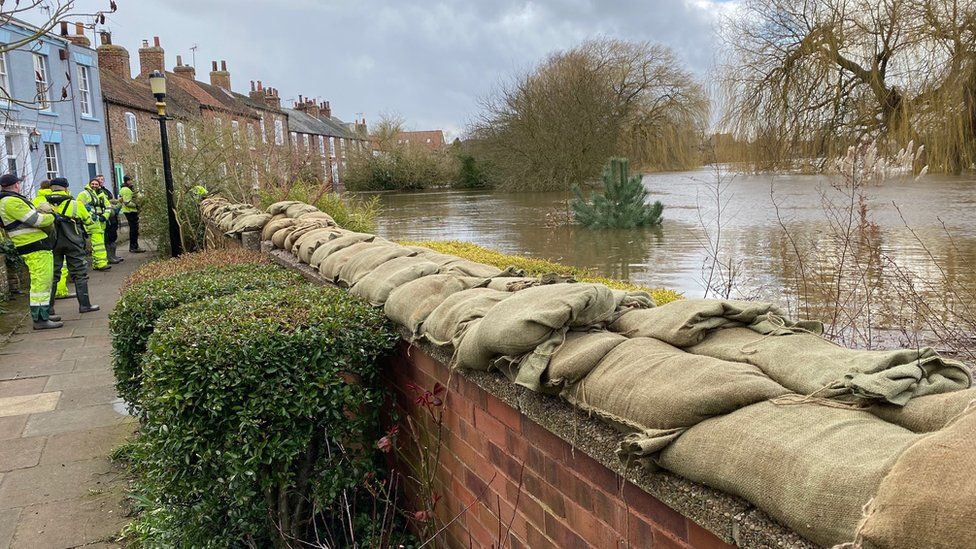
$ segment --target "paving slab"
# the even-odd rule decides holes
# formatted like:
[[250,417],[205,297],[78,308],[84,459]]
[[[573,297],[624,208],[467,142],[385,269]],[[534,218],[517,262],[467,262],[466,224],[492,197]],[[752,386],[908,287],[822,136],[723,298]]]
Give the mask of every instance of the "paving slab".
[[21,513],[21,509],[8,509],[6,510],[0,510],[0,548],[4,548],[9,547],[14,535],[19,518]]
[[128,416],[125,412],[124,407],[111,404],[104,404],[75,409],[57,410],[51,412],[31,415],[23,431],[23,436],[35,436],[50,435],[135,422],[135,418]]
[[122,491],[119,485],[110,490],[102,492],[94,491],[77,498],[64,501],[46,503],[29,506],[22,511],[14,536],[10,545],[11,549],[31,549],[40,547],[61,548],[89,547],[97,543],[114,541],[127,520],[124,510],[120,505]]
[[29,362],[19,359],[18,355],[8,355],[5,357],[0,357],[0,380],[8,380],[38,377],[70,372],[74,370],[76,361],[72,359],[66,360],[56,360],[48,361],[42,360],[38,362]]
[[57,409],[61,410],[70,409],[75,409],[94,405],[107,404],[114,404],[121,401],[116,392],[114,385],[98,385],[89,387],[69,388],[64,389],[58,404]]
[[0,509],[18,508],[48,502],[61,501],[80,497],[89,493],[90,490],[103,490],[121,474],[106,456],[83,461],[43,465],[6,472],[0,488]]
[[105,368],[103,364],[102,367],[98,368],[50,376],[44,390],[49,392],[52,391],[60,391],[70,388],[79,388],[109,385],[114,385],[115,379],[111,370]]
[[12,417],[8,417],[0,418],[0,440],[4,440],[12,438],[20,437],[23,432],[29,416],[14,416]]
[[0,397],[20,396],[34,394],[42,392],[47,381],[47,377],[39,377],[35,378],[28,378],[12,380],[0,381]]
[[0,398],[0,417],[6,417],[47,412],[55,409],[60,395],[60,391],[48,392]]
[[137,430],[138,426],[132,423],[121,424],[82,431],[71,432],[48,437],[40,461],[41,465],[63,464],[76,461],[82,461],[110,455],[124,441],[132,438]]
[[5,472],[25,468],[32,467],[38,464],[44,447],[46,442],[45,438],[36,438],[17,438],[4,441],[0,446],[0,472]]

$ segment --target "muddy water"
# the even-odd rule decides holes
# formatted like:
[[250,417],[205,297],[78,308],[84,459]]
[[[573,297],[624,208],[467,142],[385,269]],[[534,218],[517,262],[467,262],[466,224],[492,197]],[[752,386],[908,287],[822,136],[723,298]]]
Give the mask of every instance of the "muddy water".
[[[544,258],[594,270],[603,275],[643,284],[673,288],[689,296],[702,296],[711,263],[708,247],[709,235],[716,235],[715,175],[707,169],[693,172],[650,174],[643,179],[653,198],[665,203],[664,225],[657,229],[593,231],[571,226],[548,227],[544,214],[564,208],[565,193],[518,193],[444,191],[381,195],[385,208],[379,223],[379,233],[391,239],[451,239],[468,241],[510,253]],[[858,249],[858,256],[882,256],[896,260],[900,268],[932,282],[948,278],[965,287],[976,288],[976,178],[929,176],[917,181],[910,179],[893,180],[867,189],[869,218],[873,225],[872,250]],[[737,175],[723,188],[719,254],[736,267],[736,295],[781,300],[791,286],[791,243],[786,231],[801,241],[814,242],[829,229],[823,206],[823,193],[831,194],[828,178],[813,176],[767,176]],[[881,278],[896,275],[879,271]]]

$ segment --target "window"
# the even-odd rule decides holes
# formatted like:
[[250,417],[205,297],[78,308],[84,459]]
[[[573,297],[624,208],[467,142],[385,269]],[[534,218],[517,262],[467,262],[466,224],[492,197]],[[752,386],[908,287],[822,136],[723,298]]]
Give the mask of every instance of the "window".
[[231,124],[232,132],[232,137],[233,143],[235,148],[240,148],[240,128],[238,120],[232,120]]
[[264,115],[262,114],[260,119],[259,126],[261,138],[262,143],[267,144],[266,128]]
[[185,126],[182,122],[178,122],[176,125],[178,143],[181,148],[186,148],[186,137]]
[[320,155],[324,157],[326,153],[325,148],[325,137],[320,135],[318,138],[319,151]]
[[19,175],[18,168],[18,160],[13,136],[7,135],[4,140],[5,149],[4,154],[6,161],[6,166],[7,172],[15,175]]
[[222,119],[220,118],[214,118],[213,122],[215,131],[218,136],[218,137],[222,137]]
[[432,142],[431,138],[427,138],[426,141],[427,144],[431,144]]
[[329,137],[329,149],[330,157],[335,157],[335,138],[333,137]]
[[33,56],[33,60],[35,76],[35,80],[37,93],[36,98],[39,110],[44,111],[49,111],[51,107],[50,103],[49,84],[46,57],[36,53]]
[[82,116],[93,116],[91,97],[90,92],[89,67],[82,65],[77,65],[78,71],[79,101]]
[[310,144],[310,136],[307,134],[303,134],[303,139],[304,145],[306,152],[310,152],[311,149]]
[[89,179],[93,179],[98,173],[98,150],[97,146],[91,145],[85,145],[86,160],[88,169]]
[[0,103],[5,105],[8,103],[8,99],[11,97],[8,77],[6,53],[2,52],[0,55]]
[[199,131],[197,126],[191,126],[190,134],[191,142],[195,148],[199,146]]
[[290,132],[290,138],[291,144],[293,148],[297,149],[298,143],[297,133],[295,132]]
[[44,146],[46,166],[46,178],[50,180],[59,176],[59,156],[58,145],[55,143],[46,143]]
[[255,131],[253,123],[248,123],[246,129],[246,137],[249,147],[254,148],[255,142]]
[[274,132],[275,134],[274,139],[275,145],[283,145],[284,141],[284,137],[283,124],[279,118],[274,121]]
[[137,125],[136,116],[130,112],[126,112],[124,115],[125,120],[125,124],[128,135],[129,141],[132,143],[136,143],[138,139]]

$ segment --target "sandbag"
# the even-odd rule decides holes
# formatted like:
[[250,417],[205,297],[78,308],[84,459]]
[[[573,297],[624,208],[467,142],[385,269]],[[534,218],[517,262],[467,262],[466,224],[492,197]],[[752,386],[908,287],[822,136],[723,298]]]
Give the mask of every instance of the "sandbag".
[[309,261],[309,265],[317,268],[321,267],[322,262],[330,255],[337,251],[355,244],[363,242],[372,242],[378,239],[384,241],[375,235],[364,233],[345,232],[343,235],[322,244],[311,254]]
[[306,213],[302,214],[297,218],[301,221],[306,221],[314,219],[323,220],[327,222],[329,226],[337,226],[337,224],[331,216],[327,213],[316,210]]
[[498,290],[505,291],[517,291],[536,286],[553,284],[568,283],[573,283],[577,281],[571,276],[562,275],[551,273],[536,277],[517,276],[511,277],[495,277],[490,280],[487,287]]
[[[690,428],[663,449],[656,460],[658,465],[685,478],[746,499],[777,521],[819,545],[828,547],[852,539],[862,515],[862,511],[900,454],[923,436],[883,421],[866,412],[808,404],[784,405],[762,402],[725,415],[706,420]],[[620,449],[625,460],[630,449],[625,441]]]
[[283,228],[292,226],[297,222],[293,219],[289,218],[280,218],[268,222],[262,230],[262,240],[266,241],[271,240],[274,233]]
[[318,269],[320,274],[331,281],[337,282],[341,270],[346,264],[349,261],[359,254],[372,249],[381,248],[388,249],[393,246],[390,242],[384,242],[369,241],[367,242],[358,242],[338,250],[328,255],[319,265]]
[[915,396],[949,392],[969,388],[972,380],[970,370],[962,363],[941,357],[930,348],[883,351],[852,350],[832,343],[816,335],[803,333],[764,336],[746,328],[728,328],[715,331],[700,343],[687,349],[691,353],[756,365],[775,381],[800,394],[867,404],[883,401],[902,406]]
[[687,428],[711,417],[730,413],[746,406],[785,395],[791,392],[764,375],[760,369],[750,364],[729,362],[688,353],[676,347],[652,338],[632,338],[616,346],[581,381],[563,392],[562,396],[582,409],[593,412],[621,429],[643,431]]
[[890,404],[879,404],[871,406],[867,411],[886,421],[899,425],[918,433],[926,433],[939,430],[946,426],[951,420],[963,412],[976,398],[976,388],[931,395],[927,395],[911,399],[903,407]]
[[921,439],[901,454],[888,474],[882,481],[875,496],[866,510],[865,519],[853,546],[865,549],[951,549],[972,546],[976,537],[976,476],[972,473],[976,467],[976,408],[971,407],[943,429]]
[[422,337],[421,327],[430,314],[450,296],[461,291],[481,286],[485,283],[486,279],[474,277],[460,277],[448,274],[436,274],[422,277],[402,285],[391,292],[384,306],[384,311],[387,317],[408,329],[412,335],[412,341]]
[[317,207],[304,203],[300,202],[288,206],[285,210],[286,215],[291,218],[297,218],[304,214],[312,212],[319,211]]
[[286,240],[288,237],[297,227],[296,225],[291,225],[280,228],[271,235],[271,240],[276,249],[284,249]]
[[304,235],[312,231],[324,228],[329,228],[333,227],[327,220],[321,219],[313,219],[309,220],[299,220],[295,226],[295,230],[287,237],[284,243],[284,249],[297,254],[297,249],[295,246],[296,241]]
[[382,248],[375,248],[358,253],[342,266],[336,279],[347,286],[351,286],[378,267],[386,262],[399,257],[407,257],[416,255],[416,252],[391,242],[385,242],[386,246]]
[[779,308],[769,303],[745,301],[694,299],[682,299],[651,309],[636,310],[623,315],[608,328],[613,331],[632,337],[651,337],[682,348],[699,343],[707,334],[716,329],[749,326],[759,333],[787,333],[796,330],[823,334],[823,325],[818,322],[796,322],[789,320]]
[[565,387],[576,383],[587,375],[617,346],[628,340],[628,338],[612,332],[602,330],[589,332],[568,332],[565,341],[552,356],[547,367],[541,378],[543,392],[554,394],[558,393]]
[[454,274],[460,276],[466,276],[484,278],[497,277],[505,271],[496,267],[458,258],[458,259],[446,263],[440,266],[439,274]]
[[453,345],[460,335],[470,323],[482,318],[487,312],[500,302],[515,294],[508,292],[483,288],[474,288],[455,293],[449,296],[431,312],[422,325],[423,336],[432,343],[440,346]]
[[574,283],[537,286],[511,293],[512,297],[488,312],[484,319],[465,333],[458,348],[458,362],[462,367],[483,370],[489,369],[493,360],[503,356],[509,364],[516,362],[515,358],[527,353],[534,355],[521,358],[515,383],[537,391],[541,389],[540,379],[548,363],[548,359],[563,341],[567,330],[572,329],[584,330],[599,328],[614,320],[623,302],[640,307],[638,296],[643,295],[649,303],[651,298],[642,293],[630,293],[612,290],[601,284]]
[[302,204],[302,202],[294,200],[284,200],[272,204],[266,209],[267,213],[274,215],[283,214],[283,213],[287,215],[286,211],[288,207],[299,204]]
[[266,223],[270,220],[272,216],[266,213],[258,213],[245,215],[235,220],[229,233],[234,234],[250,231],[262,230]]
[[366,299],[374,306],[383,306],[393,290],[402,285],[419,278],[437,273],[438,267],[434,264],[417,257],[400,257],[384,263],[362,278],[350,288],[350,293]]
[[317,229],[304,234],[294,242],[298,250],[297,254],[300,260],[306,264],[310,264],[311,256],[318,247],[325,243],[345,235],[350,232],[334,227]]

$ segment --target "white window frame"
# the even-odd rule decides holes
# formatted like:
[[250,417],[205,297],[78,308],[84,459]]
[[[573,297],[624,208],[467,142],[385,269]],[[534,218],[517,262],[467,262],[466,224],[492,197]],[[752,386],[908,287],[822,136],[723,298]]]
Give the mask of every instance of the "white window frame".
[[261,137],[261,142],[266,145],[267,142],[266,127],[264,114],[262,114],[260,118],[259,126]]
[[298,141],[297,132],[291,130],[290,135],[290,142],[292,146],[292,148],[297,149],[298,147]]
[[135,114],[131,112],[124,112],[125,124],[130,144],[138,142],[138,131],[137,120]]
[[235,149],[240,149],[240,126],[238,120],[231,120],[232,135],[232,139]]
[[181,148],[185,149],[187,144],[186,139],[185,125],[181,122],[176,122],[177,137],[178,143]]
[[33,58],[34,76],[37,95],[36,98],[40,111],[47,112],[51,111],[50,89],[50,81],[46,56],[37,53],[33,53]]
[[309,134],[303,134],[303,140],[306,153],[307,153],[311,152],[310,139],[310,138]]
[[255,145],[255,131],[254,124],[249,122],[246,127],[246,137],[249,147],[253,149]]
[[7,66],[7,52],[0,52],[0,104],[5,106],[9,104],[9,100],[12,96],[11,92]]
[[60,152],[57,143],[45,143],[44,148],[46,179],[50,180],[60,176]]
[[280,146],[284,144],[284,133],[283,122],[279,119],[275,119],[274,124],[274,141],[275,145]]
[[325,140],[325,136],[319,135],[318,138],[319,151],[320,155],[321,156],[325,157],[326,155]]
[[90,88],[91,88],[89,67],[81,64],[77,65],[78,78],[79,100],[80,109],[83,116],[92,117],[93,113]]
[[[94,175],[97,175],[99,173],[98,164],[98,146],[94,145],[85,145],[86,165],[86,169],[89,169],[94,164]],[[90,171],[88,176],[94,176]]]

